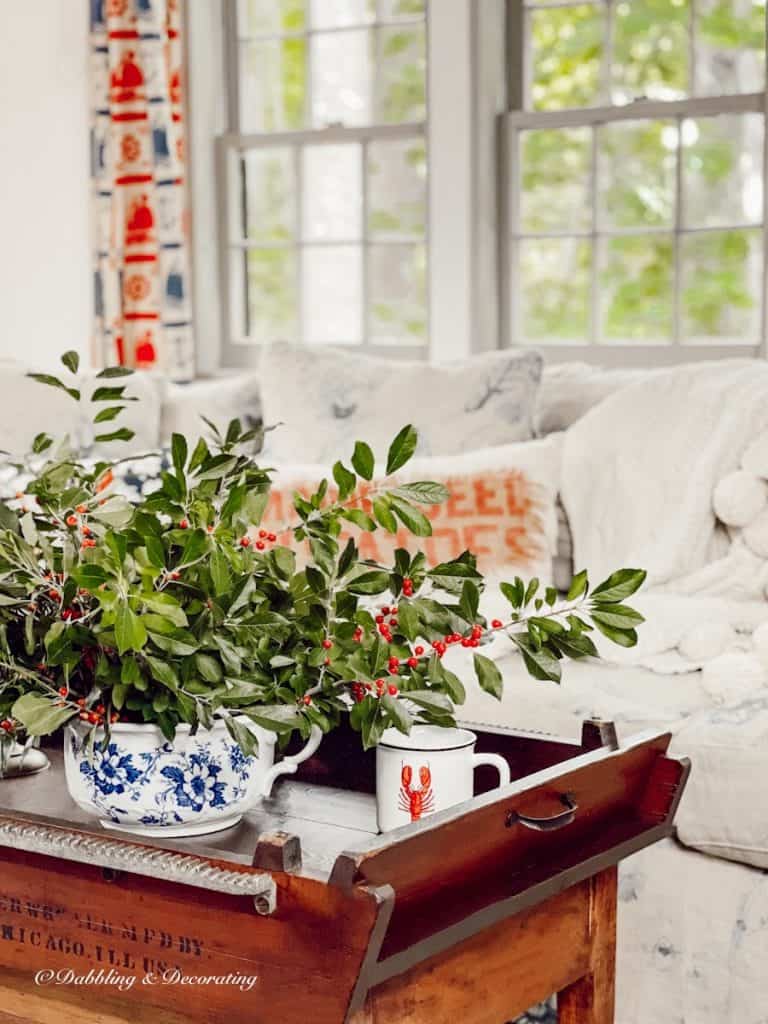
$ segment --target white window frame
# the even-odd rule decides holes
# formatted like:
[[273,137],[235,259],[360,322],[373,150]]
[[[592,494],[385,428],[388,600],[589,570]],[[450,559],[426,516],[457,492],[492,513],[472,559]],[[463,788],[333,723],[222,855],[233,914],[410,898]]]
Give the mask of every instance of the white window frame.
[[[662,365],[702,359],[766,356],[768,347],[768,91],[676,100],[638,100],[630,104],[544,111],[526,110],[528,84],[524,0],[508,0],[507,19],[509,108],[499,119],[501,312],[503,345],[536,344],[549,363],[578,358],[613,365]],[[763,274],[760,317],[760,338],[755,344],[690,344],[680,339],[680,240],[686,235],[706,231],[750,228],[744,224],[703,229],[684,227],[681,220],[683,188],[681,131],[677,133],[675,221],[671,228],[604,229],[597,224],[597,154],[592,152],[590,185],[592,226],[584,232],[541,232],[526,234],[520,230],[520,131],[535,129],[592,128],[627,121],[668,119],[678,121],[730,113],[758,113],[764,118],[762,223],[750,226],[762,228]],[[598,259],[598,239],[643,234],[668,234],[673,240],[674,262],[673,319],[674,329],[672,341],[663,343],[606,343],[600,340]],[[524,339],[520,327],[518,244],[522,238],[583,238],[592,242],[591,296],[592,304],[592,340],[584,343],[549,343]],[[536,5],[536,9],[572,5],[556,2]],[[612,0],[606,0],[609,25]],[[694,0],[690,17],[694,17]]]
[[[221,361],[227,367],[251,366],[256,361],[261,344],[237,333],[238,310],[244,311],[246,300],[241,275],[234,275],[231,268],[233,251],[250,249],[286,248],[296,252],[297,338],[288,339],[301,342],[306,311],[301,279],[303,252],[310,248],[328,245],[354,245],[362,250],[361,342],[346,345],[342,342],[333,342],[354,352],[420,359],[428,354],[430,330],[429,277],[426,298],[427,343],[379,344],[371,343],[369,331],[369,270],[367,252],[371,245],[425,245],[429,267],[430,241],[429,195],[430,175],[428,170],[424,239],[387,240],[370,238],[367,215],[367,165],[369,144],[381,140],[406,139],[427,139],[429,118],[429,91],[427,87],[427,117],[424,121],[356,126],[332,125],[326,128],[256,133],[240,132],[239,71],[240,46],[247,39],[237,34],[237,0],[224,0],[224,31],[226,54],[228,130],[216,139],[216,160],[219,191],[219,224],[218,239],[222,326]],[[301,154],[303,147],[355,142],[360,145],[362,165],[362,229],[360,238],[328,241],[305,241],[301,230],[302,202]],[[241,210],[241,161],[244,154],[257,149],[274,149],[291,148],[298,196],[295,238],[289,243],[273,245],[246,238],[235,221]],[[424,25],[427,38],[427,69],[429,74],[429,25],[430,3],[426,0],[426,19],[400,19],[281,34],[272,38],[307,38],[318,32],[328,35],[373,28]],[[430,153],[427,145],[427,162],[430,167]],[[268,40],[271,36],[263,35],[258,40]]]

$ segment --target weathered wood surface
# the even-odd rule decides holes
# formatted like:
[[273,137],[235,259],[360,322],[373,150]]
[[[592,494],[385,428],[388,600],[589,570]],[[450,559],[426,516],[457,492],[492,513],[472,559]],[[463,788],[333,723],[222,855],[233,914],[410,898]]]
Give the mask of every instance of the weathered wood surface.
[[[270,871],[277,885],[277,908],[272,916],[257,916],[251,899],[124,873],[109,881],[98,867],[0,847],[0,1003],[11,1024],[150,1024],[275,1024],[341,1024],[356,1012],[355,1023],[500,1024],[555,989],[563,989],[571,1023],[608,1024],[611,964],[610,882],[605,872],[623,856],[669,833],[688,765],[666,757],[669,735],[647,735],[616,751],[594,745],[611,733],[602,726],[586,731],[580,744],[501,729],[480,734],[479,748],[504,753],[518,781],[384,836],[377,836],[369,759],[342,733],[294,779],[286,780],[235,829],[199,840],[129,840],[200,856],[238,871]],[[0,813],[103,836],[101,827],[72,804],[65,791],[59,756],[53,751],[54,769],[41,777],[0,783]],[[135,979],[129,998],[107,987],[35,986],[32,978],[37,969],[116,969]],[[257,976],[249,993],[234,985],[155,985],[142,980],[169,967],[186,977],[240,975]],[[543,833],[524,827],[515,814],[543,817],[560,813],[565,792],[580,806],[571,824]],[[537,935],[550,934],[549,960]],[[538,771],[525,775],[525,762]]]
[[590,964],[586,974],[563,989],[558,991],[558,1024],[614,1024],[615,989],[617,883],[617,868],[613,866],[590,880],[589,917],[590,945]]

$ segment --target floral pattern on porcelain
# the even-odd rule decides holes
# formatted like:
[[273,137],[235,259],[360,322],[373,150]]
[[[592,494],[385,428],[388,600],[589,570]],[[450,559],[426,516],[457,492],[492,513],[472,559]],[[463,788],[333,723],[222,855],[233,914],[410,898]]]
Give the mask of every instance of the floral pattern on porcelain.
[[222,723],[217,723],[211,731],[192,736],[188,732],[178,734],[174,744],[165,740],[158,731],[139,727],[134,731],[113,730],[108,741],[97,739],[89,751],[85,742],[86,729],[72,725],[68,727],[66,770],[71,795],[82,808],[113,824],[131,828],[173,826],[179,829],[190,823],[196,829],[209,820],[215,830],[217,821],[239,816],[257,801],[265,770],[271,766],[271,757],[246,756],[230,737]]

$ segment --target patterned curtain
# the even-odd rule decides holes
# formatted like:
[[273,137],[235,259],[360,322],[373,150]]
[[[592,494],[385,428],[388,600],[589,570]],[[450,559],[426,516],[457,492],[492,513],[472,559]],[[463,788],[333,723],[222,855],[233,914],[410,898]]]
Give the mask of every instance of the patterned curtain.
[[95,301],[94,364],[120,364],[141,368],[159,368],[178,381],[194,376],[194,354],[189,291],[188,248],[189,220],[184,172],[182,19],[181,0],[91,0],[91,52],[93,85],[92,162],[95,245],[94,291]]

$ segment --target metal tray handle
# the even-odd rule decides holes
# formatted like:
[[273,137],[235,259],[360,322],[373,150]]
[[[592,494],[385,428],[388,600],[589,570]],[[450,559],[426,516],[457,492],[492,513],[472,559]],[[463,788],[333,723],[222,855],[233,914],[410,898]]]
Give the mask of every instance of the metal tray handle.
[[571,793],[565,793],[560,795],[560,800],[564,805],[566,809],[559,813],[549,817],[534,817],[523,815],[514,810],[508,812],[505,823],[508,828],[516,824],[520,824],[535,831],[553,831],[571,824],[575,819],[578,807]]

